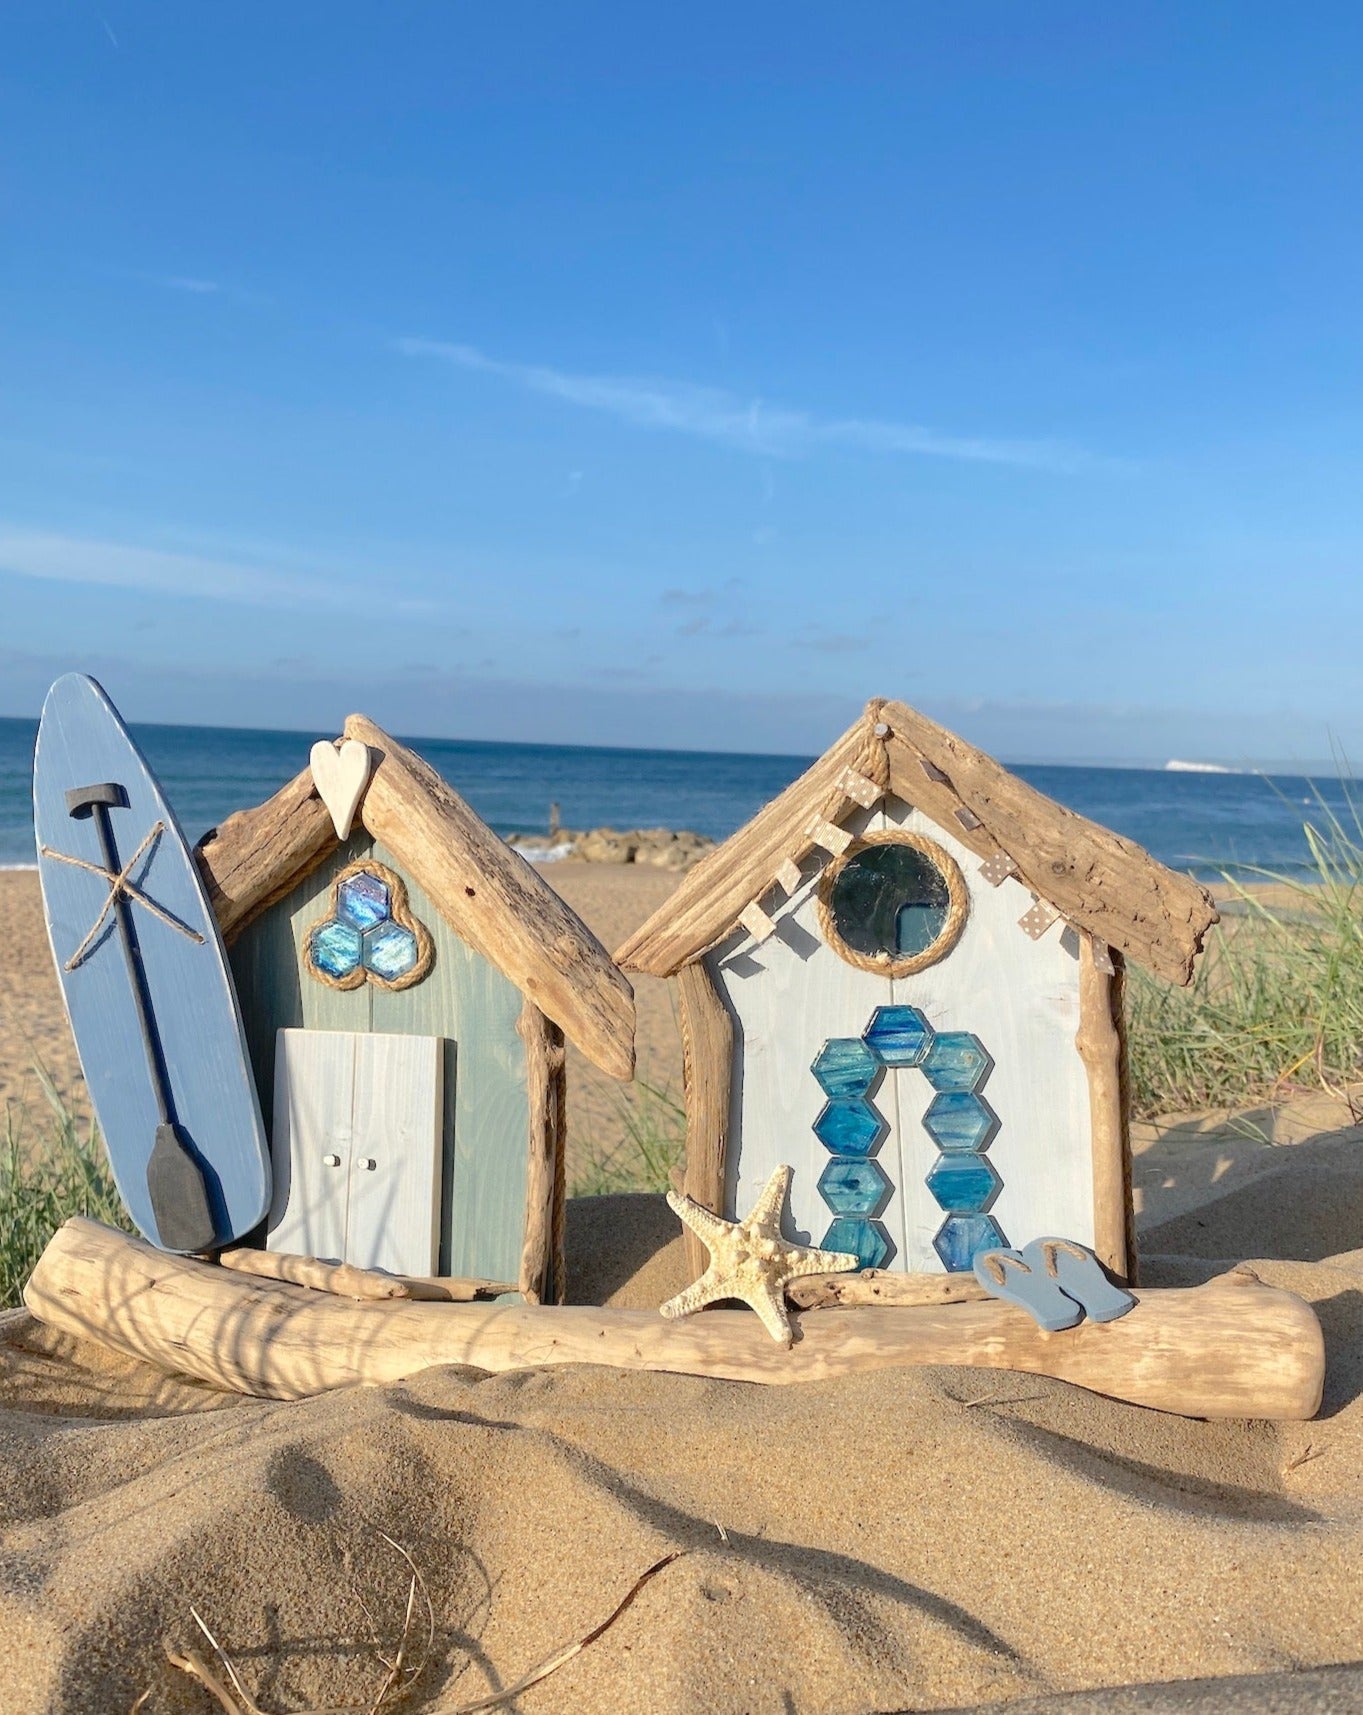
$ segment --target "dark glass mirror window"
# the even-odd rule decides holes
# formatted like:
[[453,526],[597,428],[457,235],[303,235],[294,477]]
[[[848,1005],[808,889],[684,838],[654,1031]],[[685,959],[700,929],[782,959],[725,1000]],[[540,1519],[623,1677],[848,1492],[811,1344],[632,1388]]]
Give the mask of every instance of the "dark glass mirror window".
[[913,845],[889,842],[871,845],[852,855],[833,881],[827,902],[835,931],[850,950],[868,957],[883,956],[895,962],[924,953],[942,936],[952,903],[946,876],[928,854]]

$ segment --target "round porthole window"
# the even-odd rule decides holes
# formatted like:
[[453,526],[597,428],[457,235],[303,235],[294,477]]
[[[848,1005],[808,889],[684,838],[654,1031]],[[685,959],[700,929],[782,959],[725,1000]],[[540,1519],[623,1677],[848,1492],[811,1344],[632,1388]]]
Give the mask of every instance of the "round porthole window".
[[821,927],[826,940],[847,962],[891,976],[907,976],[941,959],[955,944],[965,923],[968,902],[964,880],[957,864],[942,847],[921,835],[889,830],[857,840],[824,871],[819,893]]

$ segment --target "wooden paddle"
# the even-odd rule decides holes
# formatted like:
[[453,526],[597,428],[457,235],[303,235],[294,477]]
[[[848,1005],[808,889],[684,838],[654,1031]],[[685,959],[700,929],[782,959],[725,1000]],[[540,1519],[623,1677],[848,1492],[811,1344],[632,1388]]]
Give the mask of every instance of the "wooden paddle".
[[206,1250],[215,1243],[216,1232],[204,1176],[190,1142],[175,1118],[173,1096],[155,1023],[136,929],[123,888],[123,877],[109,811],[129,807],[127,788],[115,782],[102,782],[66,791],[67,813],[74,819],[93,818],[112,892],[111,909],[128,968],[129,981],[158,1116],[153,1147],[147,1166],[147,1184],[160,1241],[169,1249],[188,1252]]

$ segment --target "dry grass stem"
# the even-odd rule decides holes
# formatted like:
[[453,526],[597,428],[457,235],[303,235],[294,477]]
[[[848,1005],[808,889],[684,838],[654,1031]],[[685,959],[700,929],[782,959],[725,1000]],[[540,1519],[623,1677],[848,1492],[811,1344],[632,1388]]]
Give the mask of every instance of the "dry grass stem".
[[1283,1467],[1283,1474],[1285,1475],[1325,1455],[1329,1448],[1317,1446],[1313,1443],[1309,1443],[1301,1451],[1290,1458]]
[[977,1398],[963,1399],[958,1401],[968,1409],[1028,1403],[1042,1399],[1043,1395],[1018,1395],[1001,1392],[993,1392]]
[[[404,1698],[424,1669],[435,1643],[435,1615],[425,1582],[408,1551],[385,1533],[378,1533],[405,1559],[411,1571],[404,1621],[394,1658],[380,1657],[388,1671],[374,1696],[363,1703],[298,1711],[295,1715],[378,1715]],[[678,1549],[661,1558],[640,1575],[610,1614],[587,1634],[559,1649],[511,1686],[464,1704],[436,1706],[431,1715],[476,1715],[513,1701],[578,1656],[616,1623],[652,1579],[688,1551]],[[195,1649],[179,1651],[166,1643],[167,1661],[206,1688],[227,1715],[268,1715],[247,1691],[232,1661],[195,1608],[190,1607],[191,1616],[216,1655],[230,1686]],[[408,1651],[419,1601],[427,1609],[426,1642],[417,1661],[408,1661]],[[145,1692],[134,1710],[146,1700]]]
[[514,1700],[567,1664],[597,1640],[623,1615],[646,1585],[669,1565],[684,1555],[688,1551],[676,1550],[658,1560],[639,1577],[608,1617],[582,1637],[558,1650],[512,1686],[474,1701],[436,1708],[431,1715],[477,1715]]
[[[391,1662],[380,1656],[389,1671],[370,1707],[369,1715],[376,1715],[386,1704],[398,1701],[421,1675],[433,1649],[436,1629],[434,1610],[425,1581],[408,1550],[382,1530],[379,1535],[403,1558],[410,1570],[411,1576],[403,1625],[397,1649]],[[407,1662],[407,1655],[419,1595],[426,1612],[426,1638],[419,1657],[415,1662]]]
[[168,1643],[164,1646],[168,1662],[204,1686],[228,1715],[249,1715],[255,1704],[239,1702],[232,1692],[215,1673],[197,1650],[191,1649],[179,1652]]
[[197,1610],[192,1605],[190,1611],[192,1617],[215,1652],[229,1677],[247,1715],[264,1715],[250,1694],[246,1689],[229,1657],[220,1645]]

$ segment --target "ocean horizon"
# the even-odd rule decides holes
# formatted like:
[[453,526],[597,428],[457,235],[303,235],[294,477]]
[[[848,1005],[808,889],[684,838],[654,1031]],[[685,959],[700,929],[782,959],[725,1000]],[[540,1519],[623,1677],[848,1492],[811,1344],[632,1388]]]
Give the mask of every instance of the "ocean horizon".
[[[500,835],[548,833],[552,804],[565,828],[687,828],[720,841],[738,828],[809,765],[811,756],[417,738],[402,740],[427,760]],[[1321,827],[1332,815],[1354,828],[1353,783],[1331,763],[1307,774],[1279,765],[1223,772],[1111,763],[1009,762],[1018,775],[1062,804],[1141,844],[1164,864],[1208,878],[1263,869],[1299,875],[1310,867],[1303,824]],[[232,813],[263,801],[304,767],[317,731],[129,724],[191,843]],[[34,861],[30,776],[37,720],[0,717],[0,868],[30,867]]]

